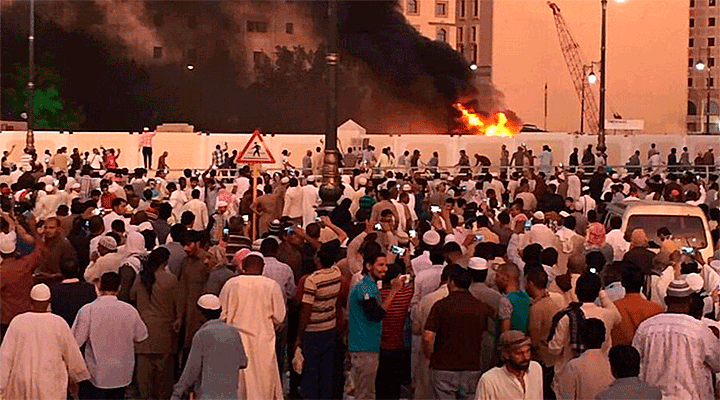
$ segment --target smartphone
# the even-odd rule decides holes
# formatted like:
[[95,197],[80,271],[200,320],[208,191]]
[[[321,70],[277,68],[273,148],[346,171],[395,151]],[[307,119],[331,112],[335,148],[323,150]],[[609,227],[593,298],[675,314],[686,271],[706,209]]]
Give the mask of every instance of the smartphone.
[[408,284],[410,282],[411,276],[409,274],[399,275],[400,280],[404,282],[404,284]]
[[593,273],[593,274],[597,273],[597,272],[596,268],[592,267],[590,269],[589,267],[589,272]]
[[98,216],[102,214],[102,210],[98,208],[96,208],[93,212],[94,215]]
[[321,218],[319,217],[315,217],[314,221],[319,223],[320,221],[321,223]]
[[475,237],[475,241],[479,242],[483,242],[484,240],[484,238],[482,234],[476,234]]
[[411,229],[410,231],[409,229],[409,237],[412,238],[416,238],[417,236],[417,231],[415,229]]
[[90,221],[88,220],[85,221],[85,226],[89,228],[90,226]]
[[229,236],[229,228],[224,228],[223,231],[223,235],[227,236],[228,234]]
[[244,215],[243,213],[242,218],[245,223],[248,223],[249,221],[249,215],[245,214]]
[[377,223],[374,225],[374,229],[377,231],[382,231],[382,225],[379,223]]
[[285,228],[285,232],[289,234],[293,234],[294,232],[294,228],[291,226],[289,226]]
[[559,163],[559,167],[562,168],[563,168],[563,163]]
[[56,186],[56,188],[59,184],[59,180],[55,179],[57,180],[54,180],[54,186]]
[[434,213],[440,213],[441,211],[441,207],[436,205],[432,205],[430,208],[431,212]]
[[524,224],[524,228],[527,232],[528,231],[531,229],[532,223],[530,220],[526,220]]
[[26,211],[21,214],[24,218],[28,218],[30,216],[31,212],[31,210],[28,210]]
[[397,255],[402,256],[405,254],[406,250],[407,249],[399,246],[392,246],[390,250],[391,252],[392,253]]
[[683,246],[681,250],[682,254],[693,255],[695,255],[695,248],[690,246]]

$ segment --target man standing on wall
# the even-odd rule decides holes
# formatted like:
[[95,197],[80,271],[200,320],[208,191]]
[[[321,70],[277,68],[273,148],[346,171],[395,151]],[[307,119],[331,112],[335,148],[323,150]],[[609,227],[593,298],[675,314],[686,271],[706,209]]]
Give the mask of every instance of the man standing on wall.
[[151,132],[148,127],[144,127],[143,132],[140,136],[140,149],[142,152],[143,157],[144,167],[149,170],[151,169],[152,161],[152,141],[157,132]]

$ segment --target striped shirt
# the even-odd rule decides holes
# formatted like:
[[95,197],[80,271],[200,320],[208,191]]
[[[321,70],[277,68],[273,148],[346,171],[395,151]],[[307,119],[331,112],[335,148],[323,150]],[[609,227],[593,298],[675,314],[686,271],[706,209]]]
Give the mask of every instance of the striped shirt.
[[[382,321],[381,342],[381,349],[390,350],[403,348],[404,344],[404,330],[410,304],[412,298],[414,293],[414,285],[409,284],[400,289],[393,298]],[[387,284],[380,290],[383,301],[387,298],[390,292],[390,285]]]
[[302,303],[308,304],[312,304],[312,311],[310,316],[310,320],[306,329],[307,332],[321,332],[330,330],[335,328],[336,324],[336,302],[341,289],[342,280],[340,269],[336,266],[320,269],[307,276],[304,283]]

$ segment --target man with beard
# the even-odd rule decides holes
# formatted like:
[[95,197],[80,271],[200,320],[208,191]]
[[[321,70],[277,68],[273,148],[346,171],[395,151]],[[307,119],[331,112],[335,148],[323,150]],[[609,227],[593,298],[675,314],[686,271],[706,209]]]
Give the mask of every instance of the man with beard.
[[543,398],[542,370],[539,363],[531,360],[531,340],[519,331],[514,330],[505,332],[501,335],[499,341],[501,352],[501,356],[504,362],[503,366],[493,368],[481,376],[476,391],[476,399],[486,400],[515,399],[533,399],[538,400]]

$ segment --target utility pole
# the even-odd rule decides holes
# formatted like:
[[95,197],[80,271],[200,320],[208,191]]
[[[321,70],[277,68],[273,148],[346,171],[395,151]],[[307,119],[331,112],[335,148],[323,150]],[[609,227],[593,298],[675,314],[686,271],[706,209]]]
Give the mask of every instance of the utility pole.
[[547,131],[547,125],[548,105],[548,85],[546,80],[544,87],[544,120],[543,129]]
[[600,87],[599,94],[600,98],[599,111],[599,125],[597,151],[604,155],[606,150],[605,137],[605,113],[606,91],[606,56],[607,26],[607,8],[608,0],[601,0],[602,10],[601,44]]
[[27,114],[27,123],[26,146],[29,150],[34,150],[34,86],[35,72],[34,51],[35,29],[34,6],[34,0],[30,0],[29,38],[29,64],[28,62],[29,72],[27,90],[28,95],[26,104]]

